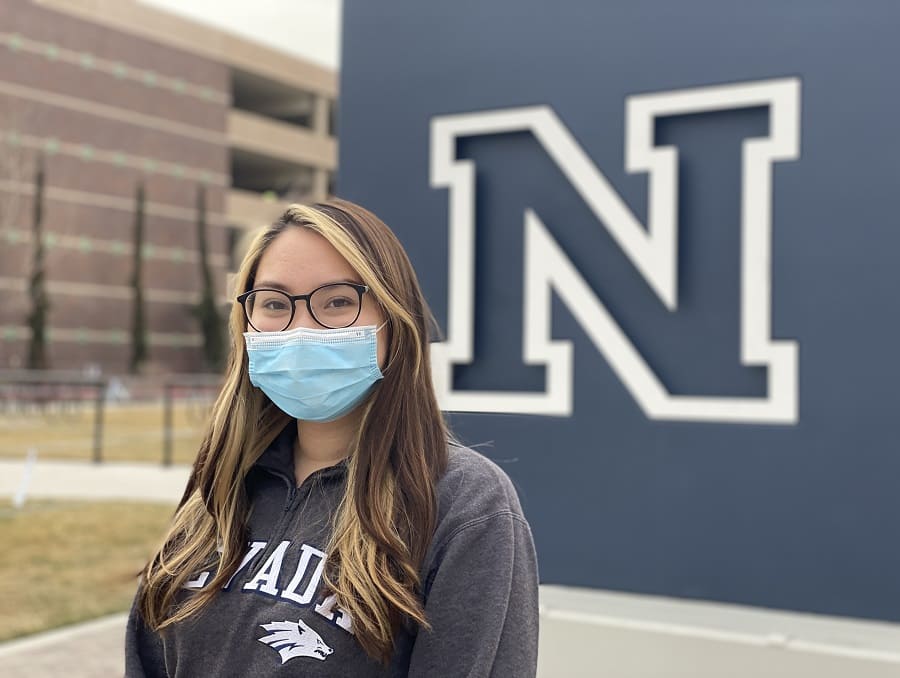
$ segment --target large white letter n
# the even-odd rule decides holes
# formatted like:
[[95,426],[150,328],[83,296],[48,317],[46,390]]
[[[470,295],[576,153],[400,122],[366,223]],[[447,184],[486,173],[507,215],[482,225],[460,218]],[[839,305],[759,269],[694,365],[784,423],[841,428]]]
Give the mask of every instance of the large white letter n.
[[[800,80],[791,78],[663,92],[629,97],[626,102],[626,171],[648,173],[648,222],[645,228],[551,109],[543,106],[434,117],[431,127],[431,186],[449,188],[449,293],[447,341],[432,346],[433,375],[439,400],[444,410],[570,416],[573,408],[572,342],[551,339],[551,290],[556,293],[648,417],[663,420],[792,424],[798,421],[798,347],[795,341],[774,341],[771,336],[771,279],[772,163],[798,159]],[[678,262],[677,239],[678,160],[676,148],[652,145],[656,117],[767,105],[769,113],[769,137],[745,139],[742,146],[740,313],[740,358],[742,365],[767,368],[767,394],[761,397],[689,396],[670,393],[533,211],[527,208],[524,215],[525,247],[523,357],[525,364],[546,366],[546,384],[543,392],[515,392],[454,390],[452,366],[473,361],[475,209],[475,170],[472,161],[456,159],[458,137],[525,131],[530,132],[611,235],[666,308],[674,312],[678,305],[677,274]]]

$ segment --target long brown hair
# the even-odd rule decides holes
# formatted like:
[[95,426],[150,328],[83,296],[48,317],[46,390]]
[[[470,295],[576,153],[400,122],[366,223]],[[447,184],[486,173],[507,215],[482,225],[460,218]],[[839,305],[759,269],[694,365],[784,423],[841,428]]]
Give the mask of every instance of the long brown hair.
[[[433,391],[429,359],[429,326],[431,316],[412,267],[399,241],[385,224],[366,209],[347,201],[334,200],[310,206],[291,205],[277,222],[254,238],[235,279],[236,293],[252,289],[261,255],[278,235],[290,227],[310,228],[325,237],[358,273],[387,317],[390,341],[384,377],[364,403],[361,425],[351,448],[345,492],[334,521],[324,578],[325,585],[351,617],[355,636],[369,656],[387,663],[396,633],[407,620],[428,628],[420,594],[419,570],[434,530],[437,510],[435,484],[446,468],[448,433]],[[291,419],[250,383],[243,334],[246,324],[242,309],[235,303],[230,316],[231,349],[224,385],[215,403],[188,484],[161,547],[145,568],[137,604],[147,624],[158,630],[190,617],[208,603],[237,569],[246,547],[249,503],[244,481],[249,469]],[[185,596],[182,589],[189,578],[218,561],[217,573],[204,587]]]

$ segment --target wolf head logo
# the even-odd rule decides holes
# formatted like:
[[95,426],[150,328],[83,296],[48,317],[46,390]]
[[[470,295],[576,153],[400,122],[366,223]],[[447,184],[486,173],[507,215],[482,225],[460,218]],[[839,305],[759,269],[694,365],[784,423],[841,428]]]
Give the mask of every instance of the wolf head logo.
[[271,633],[257,640],[268,645],[279,652],[283,664],[294,657],[311,657],[322,661],[334,651],[322,639],[318,633],[301,620],[294,622],[286,620],[282,622],[277,622],[261,625],[261,628]]

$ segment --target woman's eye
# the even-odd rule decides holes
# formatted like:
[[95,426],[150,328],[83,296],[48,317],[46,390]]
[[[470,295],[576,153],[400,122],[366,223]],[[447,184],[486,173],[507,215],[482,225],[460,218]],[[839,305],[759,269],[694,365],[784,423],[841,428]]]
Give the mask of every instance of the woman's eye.
[[263,306],[266,310],[275,311],[281,311],[285,310],[289,307],[285,302],[278,300],[269,300],[264,302]]
[[333,297],[327,301],[325,307],[328,308],[334,308],[336,309],[345,308],[356,303],[354,301],[346,297]]

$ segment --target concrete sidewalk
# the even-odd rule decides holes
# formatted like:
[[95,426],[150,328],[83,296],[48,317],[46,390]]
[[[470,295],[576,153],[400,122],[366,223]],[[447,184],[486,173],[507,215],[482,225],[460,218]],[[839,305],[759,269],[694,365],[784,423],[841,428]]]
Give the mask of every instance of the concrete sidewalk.
[[[158,464],[111,462],[97,464],[89,461],[59,461],[38,459],[32,470],[27,492],[28,498],[52,499],[126,500],[174,503],[180,498],[187,481],[190,470],[189,466],[176,466],[164,467]],[[0,496],[12,498],[20,488],[26,473],[26,461],[5,459],[0,461]]]
[[[126,616],[121,614],[47,632],[0,644],[0,675],[4,678],[99,678],[122,677],[124,670],[124,631]],[[28,485],[27,500],[50,499],[102,501],[115,500],[174,503],[180,498],[191,469],[187,466],[164,467],[152,464],[105,462],[101,464],[83,461],[52,461],[39,459],[33,467]],[[26,473],[25,461],[0,460],[0,497],[11,498],[18,492]]]
[[0,676],[7,678],[121,678],[124,673],[124,632],[127,615],[119,614],[88,622],[31,636],[0,645]]

